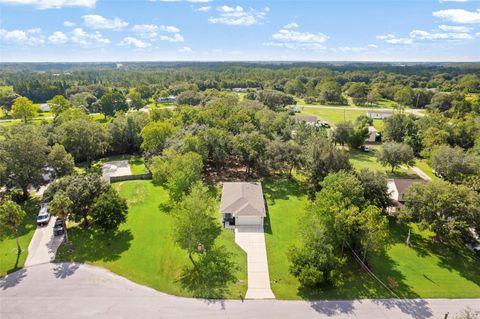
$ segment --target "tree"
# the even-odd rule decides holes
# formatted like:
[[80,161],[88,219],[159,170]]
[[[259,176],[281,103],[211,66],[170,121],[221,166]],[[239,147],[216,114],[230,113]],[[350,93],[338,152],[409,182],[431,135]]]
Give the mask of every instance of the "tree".
[[344,102],[343,100],[341,89],[341,85],[337,82],[333,80],[325,80],[317,84],[316,89],[317,92],[321,101],[327,104],[339,104]]
[[70,108],[71,106],[70,102],[62,95],[57,95],[47,102],[51,109],[52,113],[54,113],[55,117],[56,117],[63,112]]
[[203,168],[203,161],[201,155],[193,152],[188,152],[184,154],[181,154],[172,149],[167,149],[162,156],[156,156],[152,158],[152,162],[150,168],[154,182],[165,185],[169,191],[169,194],[172,201],[176,201],[180,200],[182,196],[189,193],[193,185],[201,179]]
[[411,147],[405,144],[392,142],[390,142],[383,145],[380,150],[378,154],[378,159],[381,164],[385,166],[389,165],[393,174],[395,168],[399,167],[403,164],[408,165],[412,165],[414,157],[413,151]]
[[412,185],[403,196],[405,202],[405,206],[401,211],[401,216],[419,223],[420,229],[428,229],[434,232],[438,241],[448,240],[458,241],[464,236],[469,236],[469,228],[479,229],[480,223],[480,195],[473,191],[462,185],[454,185],[444,181],[435,180],[428,183],[417,183]]
[[413,90],[409,87],[405,86],[396,92],[394,96],[394,100],[398,103],[403,106],[412,106],[413,104],[414,98],[415,96]]
[[242,162],[246,165],[247,171],[245,172],[249,175],[266,159],[267,145],[268,139],[262,134],[255,131],[250,133],[243,133],[235,137],[234,140],[235,151],[239,156]]
[[0,230],[7,231],[11,233],[15,236],[17,247],[17,254],[20,255],[22,250],[18,238],[18,231],[24,219],[26,214],[19,205],[11,201],[4,201],[0,206]]
[[313,136],[305,145],[304,156],[304,163],[303,168],[308,178],[309,188],[309,194],[310,198],[314,198],[316,193],[320,188],[320,183],[330,172],[337,172],[341,170],[347,170],[352,169],[348,159],[348,153],[342,150],[337,149],[324,137]]
[[350,96],[353,100],[354,104],[358,104],[361,105],[365,103],[367,96],[367,87],[366,83],[360,82],[351,82],[346,85],[346,89],[345,93]]
[[143,150],[150,154],[160,154],[163,150],[166,140],[174,134],[176,130],[174,126],[168,122],[149,122],[141,131],[141,135],[143,139],[141,146]]
[[344,145],[349,142],[351,133],[353,129],[353,125],[352,122],[348,121],[343,121],[336,124],[335,127],[332,132],[332,139],[335,144],[338,143],[343,146]]
[[431,158],[431,166],[439,175],[452,182],[461,182],[466,175],[472,175],[480,172],[480,157],[472,152],[466,152],[461,148],[457,146],[455,147],[451,147],[447,145],[440,145]]
[[0,90],[0,107],[1,107],[8,113],[11,109],[16,99],[20,97],[20,95],[19,95],[12,90]]
[[120,198],[117,192],[111,187],[109,190],[99,195],[95,200],[91,208],[90,215],[94,220],[95,226],[99,227],[104,231],[110,231],[118,229],[119,225],[125,222],[128,210],[127,204],[125,199]]
[[129,107],[134,109],[137,110],[141,109],[142,108],[146,105],[146,101],[144,99],[143,100],[141,95],[137,90],[133,89],[130,89],[130,90],[126,97],[128,101]]
[[144,112],[131,112],[126,114],[122,113],[119,113],[106,125],[109,132],[110,142],[110,147],[113,152],[122,154],[125,153],[132,153],[140,151],[140,148],[143,141],[141,134],[142,129],[148,124],[148,114]]
[[74,158],[76,162],[85,161],[90,165],[92,160],[97,156],[104,153],[108,147],[108,133],[105,127],[100,123],[84,119],[79,119],[75,120],[71,120],[63,123],[55,129],[58,136],[59,141]]
[[28,189],[32,186],[35,187],[39,186],[44,182],[43,177],[44,170],[47,164],[47,156],[49,149],[47,140],[36,126],[26,125],[18,125],[11,129],[5,131],[5,139],[0,142],[0,154],[3,163],[5,163],[5,174],[8,186],[18,187],[22,190],[24,200],[28,199],[29,195]]
[[213,247],[215,239],[220,235],[221,229],[216,214],[216,206],[214,198],[208,194],[208,189],[199,182],[192,187],[190,194],[185,196],[176,206],[173,213],[173,227],[175,231],[173,232],[175,241],[181,248],[187,250],[189,258],[194,266],[197,265],[192,255],[208,251]]
[[291,140],[286,142],[278,138],[277,138],[268,144],[267,151],[267,157],[269,161],[269,167],[275,170],[283,172],[288,171],[289,178],[290,176],[291,178],[293,169],[301,168],[302,158],[301,154],[302,152],[301,146]]
[[363,210],[358,217],[359,218],[360,242],[363,247],[363,256],[362,259],[365,264],[368,251],[371,250],[375,251],[384,249],[384,244],[388,236],[388,225],[386,216],[382,214],[382,212],[377,206],[369,205]]
[[121,92],[115,91],[111,91],[102,96],[100,100],[101,113],[103,113],[105,117],[109,116],[113,116],[117,111],[128,111],[128,105],[126,101],[125,97]]
[[43,195],[44,201],[51,201],[57,192],[61,191],[67,197],[72,201],[71,209],[71,213],[76,221],[83,219],[83,225],[88,226],[89,222],[88,218],[91,210],[91,208],[97,198],[103,193],[107,192],[112,187],[107,183],[97,174],[86,174],[84,175],[69,175],[56,180],[51,183]]
[[291,96],[279,91],[273,90],[263,90],[258,93],[257,99],[265,105],[271,109],[280,109],[285,107],[288,105],[296,104],[295,99]]
[[63,224],[63,228],[65,233],[65,239],[67,243],[69,242],[68,235],[67,226],[67,222],[69,215],[72,211],[73,207],[73,203],[67,195],[61,189],[55,193],[52,200],[50,201],[49,206],[50,211],[54,213],[53,214],[61,219]]
[[60,177],[71,174],[73,172],[75,165],[73,156],[71,154],[67,153],[63,145],[59,144],[55,144],[51,149],[48,155],[48,162],[54,173],[54,177]]
[[363,169],[355,173],[358,179],[362,185],[364,198],[367,205],[373,205],[381,208],[385,211],[390,205],[391,207],[390,191],[387,184],[387,176],[383,172],[373,171],[369,169]]
[[366,100],[369,103],[374,104],[378,102],[382,97],[381,93],[378,87],[376,86],[372,87],[371,87],[367,95]]
[[37,108],[33,103],[32,101],[25,97],[18,97],[15,101],[12,107],[13,116],[16,118],[22,119],[23,122],[26,123],[31,119],[37,116]]
[[193,91],[187,91],[180,93],[176,98],[176,103],[179,105],[198,105],[202,102],[203,96],[201,93]]

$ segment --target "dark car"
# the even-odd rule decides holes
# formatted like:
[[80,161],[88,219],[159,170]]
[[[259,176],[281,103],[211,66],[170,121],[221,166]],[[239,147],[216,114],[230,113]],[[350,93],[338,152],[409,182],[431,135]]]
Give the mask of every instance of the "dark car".
[[63,235],[64,233],[63,221],[61,219],[57,218],[54,225],[53,230],[54,237],[55,236]]
[[370,152],[370,148],[367,146],[363,145],[359,147],[360,150],[364,152]]

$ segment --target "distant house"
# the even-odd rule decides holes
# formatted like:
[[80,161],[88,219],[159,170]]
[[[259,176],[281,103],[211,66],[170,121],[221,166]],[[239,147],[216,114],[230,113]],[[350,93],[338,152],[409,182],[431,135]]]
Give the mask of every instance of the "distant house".
[[43,103],[39,105],[40,110],[43,112],[49,112],[51,108],[50,107],[47,103]]
[[316,125],[318,121],[318,119],[316,116],[300,115],[295,115],[294,118],[295,122],[303,122],[309,125]]
[[244,88],[232,88],[232,91],[238,93],[247,93],[248,91],[248,89]]
[[265,205],[261,183],[257,182],[225,182],[223,185],[220,210],[223,218],[224,227],[232,227],[238,225],[263,225],[263,220],[266,215]]
[[368,126],[368,134],[369,134],[366,140],[366,141],[371,142],[375,142],[377,138],[378,131],[372,126]]
[[168,97],[159,97],[157,100],[158,103],[175,103],[176,101],[176,96],[170,96]]
[[367,114],[367,116],[373,119],[384,119],[392,116],[393,114],[393,112],[389,112],[373,111],[368,111]]
[[417,183],[424,182],[423,180],[415,179],[390,179],[387,183],[388,188],[390,195],[390,197],[393,203],[394,208],[398,208],[403,206],[404,202],[404,197],[403,199],[404,194],[413,184]]

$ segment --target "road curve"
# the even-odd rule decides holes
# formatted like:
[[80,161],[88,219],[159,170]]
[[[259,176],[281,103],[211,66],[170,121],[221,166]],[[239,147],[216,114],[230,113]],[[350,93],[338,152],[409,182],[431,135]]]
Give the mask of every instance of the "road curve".
[[368,318],[443,318],[447,311],[452,317],[467,306],[480,310],[480,299],[381,300],[303,301],[257,300],[206,300],[171,296],[132,282],[102,268],[76,263],[47,263],[25,268],[0,279],[0,315],[1,319],[20,318],[199,318]]

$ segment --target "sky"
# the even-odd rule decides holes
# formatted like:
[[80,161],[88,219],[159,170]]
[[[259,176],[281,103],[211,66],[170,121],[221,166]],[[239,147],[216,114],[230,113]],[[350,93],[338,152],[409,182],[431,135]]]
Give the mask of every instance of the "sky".
[[279,0],[273,1],[191,0],[0,0],[0,62],[82,62],[107,61],[394,61],[480,61],[480,0]]

